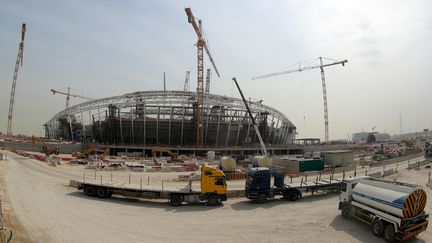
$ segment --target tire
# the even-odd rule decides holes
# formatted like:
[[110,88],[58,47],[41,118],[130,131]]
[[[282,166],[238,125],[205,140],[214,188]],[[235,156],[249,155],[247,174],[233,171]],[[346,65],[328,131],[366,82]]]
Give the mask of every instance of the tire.
[[96,192],[97,197],[102,198],[106,198],[108,196],[108,192],[106,188],[98,188]]
[[265,203],[267,200],[267,195],[263,193],[261,194],[259,194],[256,199],[256,202],[262,204],[260,203]]
[[293,201],[297,201],[300,197],[300,196],[299,192],[295,191],[293,191],[289,193],[288,196],[288,200]]
[[349,206],[345,206],[342,208],[342,212],[341,213],[343,218],[346,219],[350,219],[351,217],[350,211],[350,207]]
[[388,242],[394,242],[396,238],[395,233],[394,225],[392,224],[387,224],[384,229],[383,235],[383,239]]
[[208,195],[207,202],[207,206],[215,206],[219,205],[220,201],[219,203],[219,199],[218,196],[214,195],[210,195],[209,197]]
[[383,235],[384,229],[384,224],[382,220],[375,220],[372,224],[372,232],[375,236],[380,237]]
[[88,196],[95,196],[96,194],[96,189],[92,186],[85,186],[84,189],[84,193]]
[[182,203],[181,197],[178,195],[172,195],[170,198],[170,205],[173,206],[180,206]]

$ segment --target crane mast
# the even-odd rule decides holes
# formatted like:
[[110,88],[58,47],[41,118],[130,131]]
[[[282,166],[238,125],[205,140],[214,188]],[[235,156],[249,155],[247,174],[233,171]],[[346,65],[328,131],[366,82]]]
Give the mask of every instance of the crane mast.
[[207,69],[206,80],[205,90],[205,94],[208,95],[210,91],[210,85],[211,73],[211,69]]
[[19,44],[19,48],[16,61],[12,83],[10,98],[9,110],[8,114],[8,118],[7,135],[10,136],[12,135],[12,127],[13,109],[15,93],[17,79],[18,75],[19,67],[23,65],[23,64],[24,42],[26,29],[26,25],[24,22],[22,25],[21,40]]
[[186,75],[184,83],[184,89],[182,90],[187,91],[189,90],[190,71],[186,71]]
[[196,103],[195,115],[196,125],[196,143],[197,147],[202,147],[204,144],[204,126],[203,122],[204,112],[204,60],[203,55],[205,50],[209,59],[212,64],[216,74],[220,77],[219,73],[209,49],[204,38],[202,30],[202,21],[200,20],[196,21],[191,9],[192,8],[185,8],[185,11],[188,17],[188,21],[193,27],[197,35],[198,39],[196,44],[197,48],[197,80]]
[[285,71],[272,73],[264,75],[253,77],[252,80],[253,80],[281,75],[295,72],[299,72],[312,69],[320,68],[321,77],[323,94],[324,114],[325,136],[325,141],[328,142],[329,140],[329,127],[328,114],[327,93],[326,88],[325,77],[324,68],[327,67],[335,65],[340,65],[344,66],[348,61],[348,60],[339,61],[335,61],[331,63],[324,64],[323,62],[323,58],[319,56],[320,65],[299,67],[300,68]]

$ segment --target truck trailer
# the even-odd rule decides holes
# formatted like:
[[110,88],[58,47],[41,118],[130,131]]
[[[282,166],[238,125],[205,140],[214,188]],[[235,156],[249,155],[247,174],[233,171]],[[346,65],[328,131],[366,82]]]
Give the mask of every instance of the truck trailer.
[[[251,168],[248,172],[245,187],[245,194],[248,199],[253,200],[259,203],[263,203],[270,198],[275,198],[275,196],[281,196],[291,201],[295,201],[301,198],[303,193],[311,192],[312,193],[320,191],[338,191],[341,185],[341,180],[326,181],[317,179],[313,182],[307,183],[302,182],[295,186],[293,185],[287,185],[284,183],[285,175],[281,172],[272,170],[265,167],[258,167],[256,168]],[[275,178],[274,179],[273,185],[271,185],[271,177]]]
[[175,206],[179,206],[183,203],[202,202],[206,202],[208,206],[215,206],[219,205],[221,201],[227,201],[227,186],[224,173],[221,171],[209,166],[202,166],[201,170],[200,191],[196,191],[192,190],[191,180],[186,188],[178,190],[167,190],[151,188],[146,188],[130,186],[124,186],[123,184],[113,183],[100,183],[96,181],[71,181],[71,184],[75,184],[79,190],[83,190],[86,195],[91,196],[95,196],[101,198],[108,198],[114,195],[120,195],[129,198],[165,199],[169,200],[170,205]]
[[339,198],[339,208],[343,217],[347,219],[351,218],[355,218],[370,225],[373,234],[379,237],[383,237],[387,242],[392,242],[396,240],[406,240],[413,237],[426,230],[428,223],[428,215],[424,210],[427,198],[425,191],[420,186],[406,183],[377,179],[365,176],[356,178],[347,179],[343,181]]

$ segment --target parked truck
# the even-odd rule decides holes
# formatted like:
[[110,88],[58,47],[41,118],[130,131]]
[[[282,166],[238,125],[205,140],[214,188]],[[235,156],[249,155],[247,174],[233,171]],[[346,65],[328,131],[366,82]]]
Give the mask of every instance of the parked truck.
[[413,237],[426,230],[428,223],[428,215],[424,210],[427,198],[425,191],[417,185],[371,178],[372,177],[361,177],[348,179],[343,181],[339,198],[339,210],[341,210],[342,216],[347,219],[354,218],[369,224],[374,235],[382,237],[388,242],[392,242],[396,240],[406,240]]
[[86,195],[91,196],[96,196],[100,198],[107,198],[113,195],[120,195],[129,198],[143,198],[152,199],[165,198],[169,200],[170,205],[175,206],[180,206],[183,202],[187,203],[196,202],[206,202],[208,206],[215,206],[219,205],[221,201],[227,201],[227,185],[225,180],[225,176],[223,172],[212,167],[206,166],[202,166],[201,171],[200,191],[194,191],[192,188],[192,181],[189,181],[189,185],[185,188],[180,190],[169,190],[150,188],[142,188],[142,186],[124,186],[124,184],[111,183],[109,182],[104,183],[96,181],[71,181],[71,184],[75,184],[79,190],[83,190]]
[[[341,182],[340,180],[326,181],[317,179],[313,182],[306,183],[302,181],[297,185],[287,185],[284,183],[285,175],[281,172],[272,170],[265,167],[259,167],[255,168],[251,168],[248,172],[245,187],[245,194],[248,199],[253,200],[259,203],[263,203],[270,198],[274,198],[277,196],[281,196],[291,201],[295,201],[301,198],[303,193],[311,192],[312,193],[319,191],[336,191],[340,188]],[[272,186],[271,180],[272,176],[275,179]]]

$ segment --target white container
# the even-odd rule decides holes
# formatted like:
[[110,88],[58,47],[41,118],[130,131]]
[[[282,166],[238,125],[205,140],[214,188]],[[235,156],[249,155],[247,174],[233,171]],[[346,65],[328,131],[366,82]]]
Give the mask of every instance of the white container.
[[220,167],[222,171],[226,172],[230,172],[235,170],[236,166],[236,160],[231,157],[225,156],[221,158],[219,162],[219,167]]
[[256,167],[264,167],[271,168],[272,164],[273,161],[271,157],[267,156],[255,156],[252,161],[253,166]]
[[210,162],[214,160],[215,158],[215,152],[213,151],[208,151],[207,154],[207,160]]
[[379,209],[399,217],[404,218],[414,217],[420,214],[424,210],[426,203],[426,193],[420,187],[413,185],[374,180],[361,180],[353,189],[353,193],[352,193],[354,201],[362,203],[371,207]]

